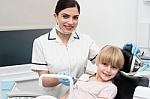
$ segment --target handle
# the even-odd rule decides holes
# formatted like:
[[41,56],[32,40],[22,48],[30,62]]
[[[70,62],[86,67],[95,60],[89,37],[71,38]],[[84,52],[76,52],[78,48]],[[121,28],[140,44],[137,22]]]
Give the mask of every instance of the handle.
[[73,88],[73,81],[72,77],[66,75],[52,74],[42,74],[39,78],[39,84],[42,85],[42,78],[44,77],[57,78],[68,79],[70,81],[70,85],[69,94],[71,95]]

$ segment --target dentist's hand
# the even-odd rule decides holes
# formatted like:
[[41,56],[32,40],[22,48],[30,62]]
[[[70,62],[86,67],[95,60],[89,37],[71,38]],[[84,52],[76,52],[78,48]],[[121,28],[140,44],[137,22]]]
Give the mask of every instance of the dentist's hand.
[[132,43],[126,43],[123,47],[123,49],[128,51],[134,55],[138,55],[136,54],[140,53],[140,51],[139,47]]
[[[59,82],[67,86],[71,85],[70,84],[70,81],[68,79],[58,78]],[[66,70],[64,71],[59,72],[56,74],[63,75],[68,75],[68,71]],[[74,83],[76,79],[75,77],[72,77],[73,81]]]

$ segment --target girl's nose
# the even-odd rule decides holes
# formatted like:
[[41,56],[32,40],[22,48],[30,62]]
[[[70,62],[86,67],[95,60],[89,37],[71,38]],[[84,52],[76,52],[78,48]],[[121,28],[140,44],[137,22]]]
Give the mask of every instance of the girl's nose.
[[110,72],[111,71],[111,67],[110,64],[107,68],[107,72]]

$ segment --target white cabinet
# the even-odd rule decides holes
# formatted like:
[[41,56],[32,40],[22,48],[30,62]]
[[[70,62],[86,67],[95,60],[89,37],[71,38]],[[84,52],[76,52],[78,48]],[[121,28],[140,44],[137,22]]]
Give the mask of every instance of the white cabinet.
[[138,27],[137,30],[137,43],[139,47],[145,48],[149,48],[150,46],[149,42],[150,44],[150,23],[146,23],[142,22],[140,23],[139,23],[137,27]]
[[150,48],[150,2],[146,2],[149,1],[150,1],[150,0],[138,0],[137,5],[137,43],[139,47],[146,48]]

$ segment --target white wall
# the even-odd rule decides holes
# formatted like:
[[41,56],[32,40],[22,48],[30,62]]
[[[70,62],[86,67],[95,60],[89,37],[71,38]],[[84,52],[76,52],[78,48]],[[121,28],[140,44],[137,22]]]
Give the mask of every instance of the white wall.
[[[78,27],[78,31],[82,33],[86,33],[90,35],[96,42],[99,46],[102,46],[106,44],[113,44],[121,46],[125,43],[128,42],[137,42],[139,45],[150,46],[149,40],[147,37],[149,36],[149,30],[146,29],[150,26],[149,24],[150,22],[150,3],[145,3],[146,0],[78,0],[80,4],[81,8],[81,13],[79,25]],[[11,30],[32,29],[47,28],[51,27],[55,25],[55,21],[53,17],[54,8],[57,0],[4,0],[0,0],[0,31],[7,30]],[[148,25],[144,24],[148,21]],[[145,32],[145,35],[141,34]],[[142,40],[144,39],[142,38],[147,38],[147,39]]]
[[0,0],[0,31],[7,30],[17,30],[32,29],[47,28],[52,27],[55,22],[53,16],[54,9],[56,1],[57,0]]
[[121,46],[125,43],[128,42],[135,42],[136,40],[137,21],[137,0],[78,0],[81,6],[81,11],[80,22],[78,27],[78,31],[89,34],[94,38],[99,46],[102,46],[106,44],[113,44]]

